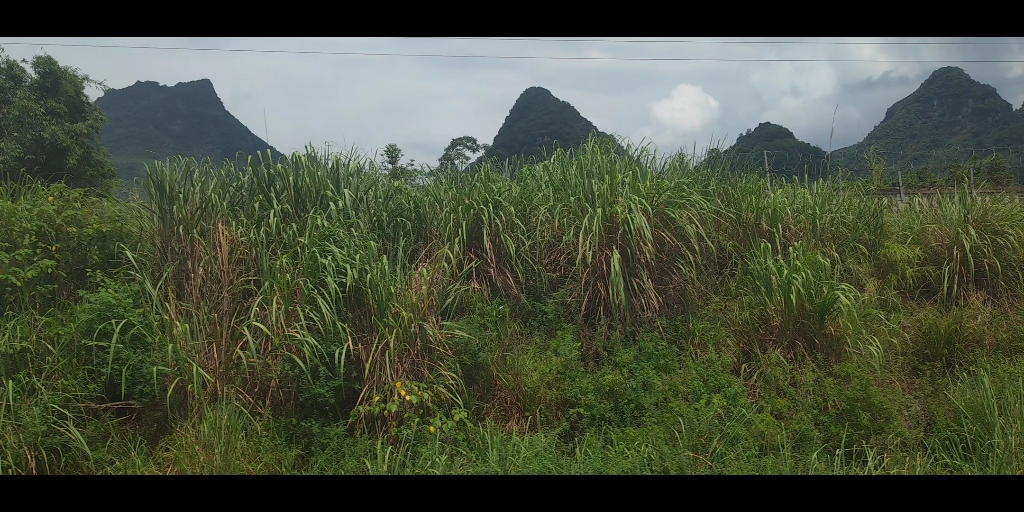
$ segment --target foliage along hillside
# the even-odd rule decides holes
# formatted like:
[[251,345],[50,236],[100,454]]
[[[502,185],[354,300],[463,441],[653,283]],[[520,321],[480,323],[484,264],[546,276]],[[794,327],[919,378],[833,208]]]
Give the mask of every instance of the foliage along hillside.
[[833,162],[856,171],[866,171],[868,164],[865,155],[873,145],[890,165],[926,166],[941,170],[950,160],[965,160],[971,157],[971,150],[982,150],[992,148],[1016,148],[1024,145],[1024,115],[999,95],[994,87],[974,80],[959,67],[943,67],[933,72],[916,91],[891,106],[882,121],[859,143],[833,152]]
[[578,148],[594,131],[599,137],[613,139],[610,135],[600,132],[594,124],[585,118],[570,104],[553,96],[551,92],[541,87],[530,87],[523,92],[516,101],[483,158],[495,158],[501,161],[508,159],[540,157],[545,154],[551,155],[556,145],[566,150]]
[[108,91],[95,102],[102,109],[109,121],[101,132],[101,141],[111,154],[111,159],[122,178],[129,181],[143,174],[146,164],[180,155],[200,159],[209,157],[215,162],[234,159],[239,151],[252,156],[269,150],[276,161],[282,154],[254,134],[228,111],[216,93],[210,80],[203,79],[167,87],[151,81],[139,82],[123,89]]
[[736,143],[727,150],[731,157],[758,167],[763,167],[764,151],[768,152],[768,165],[774,173],[786,175],[801,175],[809,167],[815,174],[826,159],[826,152],[822,149],[797,139],[788,128],[768,122],[762,122],[755,128],[738,137]]

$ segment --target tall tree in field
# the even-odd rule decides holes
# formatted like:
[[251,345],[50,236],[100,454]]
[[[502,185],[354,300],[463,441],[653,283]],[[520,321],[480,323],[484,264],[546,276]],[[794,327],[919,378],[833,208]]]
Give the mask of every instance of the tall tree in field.
[[71,186],[96,186],[107,180],[116,178],[116,172],[99,140],[99,132],[105,121],[104,115],[85,93],[86,86],[104,86],[73,68],[60,65],[52,56],[36,55],[29,64],[27,60],[17,61],[5,55],[0,47],[0,178],[17,179],[23,173],[36,178],[49,181],[65,180]]
[[403,153],[399,147],[395,143],[390,143],[383,150],[384,155],[383,156],[385,167],[392,179],[400,179],[402,169],[400,164]]
[[479,143],[475,137],[467,136],[464,136],[453,139],[445,149],[443,154],[438,161],[438,171],[443,172],[451,170],[460,170],[464,169],[474,155],[485,152],[489,147],[489,145]]
[[400,163],[404,152],[395,144],[390,142],[383,150],[382,163],[383,168],[387,172],[390,179],[404,181],[408,183],[416,179],[417,173],[414,167],[415,162],[412,158],[405,164]]

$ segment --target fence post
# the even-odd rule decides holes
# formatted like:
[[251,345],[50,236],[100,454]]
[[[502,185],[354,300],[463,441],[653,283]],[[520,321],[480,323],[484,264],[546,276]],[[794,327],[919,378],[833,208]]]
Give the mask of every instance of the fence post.
[[904,189],[901,170],[898,169],[898,181],[899,199],[902,203],[905,199],[904,198]]
[[970,183],[971,193],[973,194],[975,193],[974,174],[974,168],[973,161],[972,163],[969,167],[970,177]]
[[768,164],[767,156],[767,152],[765,149],[764,154],[764,158],[766,174],[767,184],[769,193],[772,193],[771,178],[771,173]]

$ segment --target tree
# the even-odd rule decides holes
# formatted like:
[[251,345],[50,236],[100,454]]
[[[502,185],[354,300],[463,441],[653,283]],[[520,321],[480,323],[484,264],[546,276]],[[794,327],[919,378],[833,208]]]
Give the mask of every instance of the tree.
[[382,158],[382,166],[387,173],[390,179],[395,180],[404,181],[408,183],[414,180],[418,174],[414,166],[415,162],[412,158],[405,164],[400,163],[404,152],[395,144],[391,143],[384,147]]
[[388,172],[391,179],[401,179],[404,170],[400,163],[403,153],[399,147],[395,143],[390,143],[383,149],[383,157],[385,169]]
[[1004,187],[1012,185],[1014,180],[1013,176],[1010,172],[1006,160],[1000,155],[994,154],[991,158],[987,159],[982,166],[983,174],[985,181],[996,187]]
[[384,161],[389,170],[396,168],[400,165],[401,158],[403,153],[399,147],[393,143],[389,143],[384,149]]
[[908,173],[904,178],[904,185],[908,187],[914,188],[918,187],[933,188],[940,186],[941,182],[937,174],[927,167],[922,166]]
[[970,183],[970,178],[971,168],[976,163],[972,161],[966,164],[955,162],[948,165],[947,168],[948,173],[947,175],[946,182],[947,186],[955,187],[958,188]]
[[73,68],[61,65],[50,55],[35,55],[30,64],[31,72],[22,65],[30,63],[24,59],[19,62],[5,55],[0,47],[0,176],[15,180],[23,173],[38,179],[53,181],[64,180],[73,186],[95,186],[118,176],[99,140],[99,133],[106,120],[101,110],[91,102],[85,92],[86,86],[106,87]]
[[438,161],[438,171],[445,172],[454,169],[463,170],[467,163],[471,160],[473,155],[485,152],[490,146],[486,144],[480,144],[475,137],[467,136],[464,136],[453,139],[445,149],[443,154]]

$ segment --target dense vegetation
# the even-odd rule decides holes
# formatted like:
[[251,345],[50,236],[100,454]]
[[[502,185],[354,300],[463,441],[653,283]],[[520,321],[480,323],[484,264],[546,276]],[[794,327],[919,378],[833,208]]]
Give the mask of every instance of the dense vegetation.
[[1024,431],[1024,300],[1024,206],[1016,198],[954,191],[901,204],[873,195],[864,181],[774,184],[770,193],[762,176],[728,170],[725,161],[659,160],[638,150],[623,156],[594,139],[576,152],[561,152],[510,177],[485,162],[473,173],[446,173],[421,186],[392,179],[371,160],[306,152],[272,165],[252,161],[244,168],[176,160],[152,168],[140,199],[116,200],[58,184],[10,183],[1,190],[0,279],[0,473],[330,472],[612,473],[1017,473],[1024,467],[1024,452],[1017,440]]
[[208,78],[167,87],[154,82],[139,82],[123,89],[109,90],[95,102],[109,120],[100,133],[101,141],[108,150],[121,178],[130,182],[143,176],[146,163],[177,156],[184,156],[200,159],[209,158],[214,162],[234,160],[239,152],[250,155],[270,151],[273,159],[279,159],[281,154],[252,132],[227,111]]

